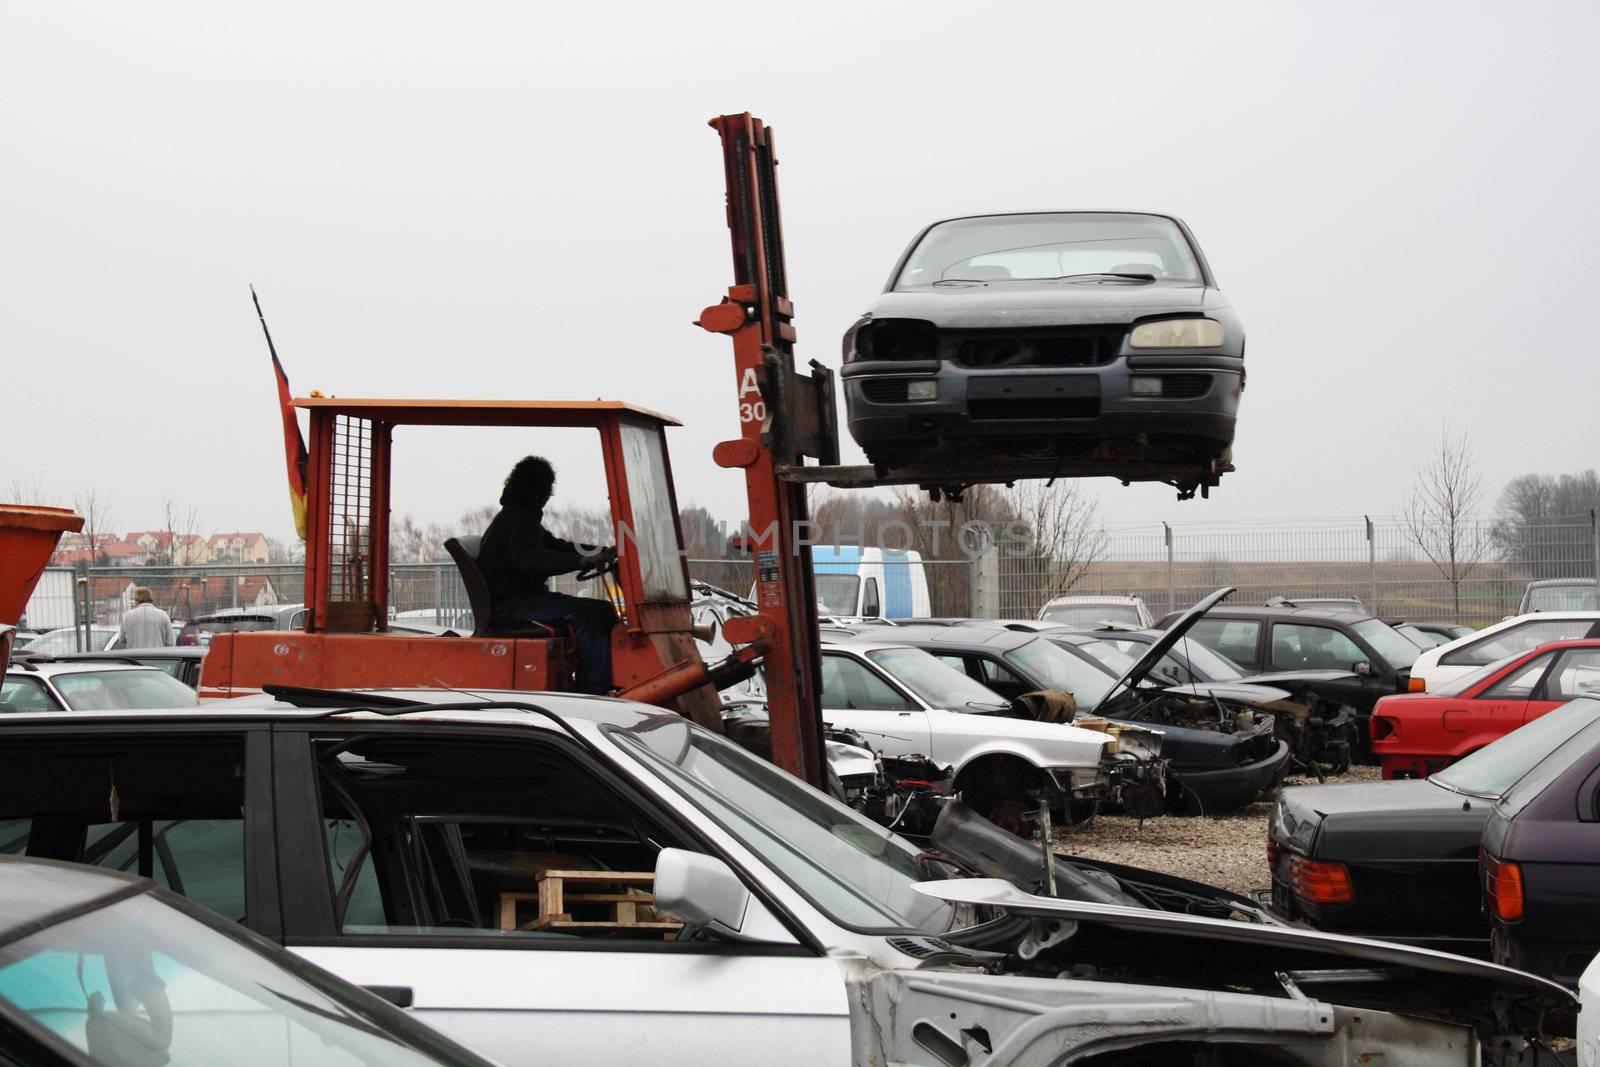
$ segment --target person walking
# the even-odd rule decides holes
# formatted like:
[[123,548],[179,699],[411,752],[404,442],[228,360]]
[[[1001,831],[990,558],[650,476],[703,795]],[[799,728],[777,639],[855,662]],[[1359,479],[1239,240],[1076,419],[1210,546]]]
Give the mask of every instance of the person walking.
[[148,587],[138,586],[132,590],[133,606],[123,615],[120,647],[126,649],[144,649],[170,646],[174,644],[171,619],[167,613],[154,605],[152,592]]

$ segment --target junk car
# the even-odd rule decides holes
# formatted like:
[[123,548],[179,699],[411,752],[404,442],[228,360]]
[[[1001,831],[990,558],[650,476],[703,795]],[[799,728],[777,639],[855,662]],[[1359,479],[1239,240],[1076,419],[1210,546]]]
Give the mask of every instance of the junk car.
[[916,237],[898,262],[880,299],[844,336],[842,376],[850,431],[874,465],[887,470],[915,463],[966,462],[975,454],[1006,457],[1109,458],[1186,463],[1213,472],[1229,463],[1238,403],[1244,384],[1244,331],[1185,224],[1171,216],[1130,212],[1057,212],[974,216],[935,222]]
[[[572,694],[433,691],[289,694],[299,706],[101,713],[0,716],[0,814],[30,857],[128,861],[349,982],[383,987],[422,1020],[478,1052],[510,1065],[631,1060],[644,1048],[656,1064],[1022,1063],[1069,1060],[1084,1067],[1129,1067],[1134,1064],[1346,1065],[1352,1049],[1385,1062],[1507,1065],[1528,1039],[1572,1014],[1575,999],[1562,987],[1494,964],[1254,922],[1116,902],[1129,892],[1112,871],[1072,877],[1015,837],[998,854],[935,831],[956,853],[916,846],[682,716],[625,701]],[[1015,880],[955,874],[1016,864]]]
[[1429,693],[1409,693],[1383,697],[1375,707],[1371,721],[1371,744],[1384,778],[1425,777],[1580,695],[1600,690],[1600,639],[1548,643],[1527,652],[1517,653],[1453,679]]
[[[1574,986],[1600,948],[1600,721],[1589,723],[1550,752],[1495,804],[1483,832],[1480,865],[1484,908],[1490,920],[1493,958],[1498,962]],[[1600,709],[1600,697],[1590,695],[1577,702]]]
[[1480,841],[1493,806],[1544,758],[1600,717],[1600,700],[1585,697],[1562,706],[1425,779],[1295,786],[1281,790],[1269,820],[1267,850],[1272,877],[1273,912],[1320,930],[1387,939],[1483,956],[1489,952],[1489,927],[1481,906],[1477,867]]
[[382,999],[398,999],[390,986],[362,990],[289,953],[279,945],[147,879],[100,868],[28,857],[0,856],[0,1059],[29,1067],[117,1067],[243,1063],[273,1067],[340,1067],[355,1063],[432,1067],[491,1067],[490,1063]]

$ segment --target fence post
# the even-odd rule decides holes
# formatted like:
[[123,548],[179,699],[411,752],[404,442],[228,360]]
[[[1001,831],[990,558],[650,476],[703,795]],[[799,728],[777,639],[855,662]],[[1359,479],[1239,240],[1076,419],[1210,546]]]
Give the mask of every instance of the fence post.
[[1174,549],[1173,531],[1169,523],[1163,522],[1166,553],[1166,586],[1167,608],[1168,613],[1176,611],[1175,598]]
[[1369,547],[1369,573],[1371,605],[1368,610],[1374,616],[1379,615],[1378,593],[1376,567],[1375,529],[1370,516],[1364,516],[1366,537]]
[[1591,508],[1590,513],[1594,560],[1594,577],[1597,584],[1597,604],[1600,604],[1600,509]]
[[996,618],[1000,616],[999,593],[999,547],[992,543],[985,543],[981,550],[970,559],[970,596],[969,607],[974,618]]

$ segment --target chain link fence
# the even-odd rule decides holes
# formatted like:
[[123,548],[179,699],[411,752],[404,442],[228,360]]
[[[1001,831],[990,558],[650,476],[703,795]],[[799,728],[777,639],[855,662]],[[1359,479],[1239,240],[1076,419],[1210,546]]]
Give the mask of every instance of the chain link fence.
[[[1260,603],[1271,597],[1355,597],[1374,615],[1482,625],[1516,611],[1528,582],[1540,578],[1591,578],[1600,572],[1600,535],[1593,516],[1522,525],[1512,533],[1488,520],[1474,520],[1457,528],[1458,559],[1455,568],[1429,560],[1440,533],[1424,549],[1396,519],[1336,518],[1320,521],[1241,523],[1124,524],[1107,527],[1103,547],[1092,560],[1065,561],[1042,558],[1021,542],[1003,542],[962,558],[881,564],[883,585],[904,588],[925,580],[929,615],[1032,618],[1050,597],[1069,594],[1138,595],[1158,614],[1187,606],[1219,586],[1237,586],[1236,603]],[[302,564],[49,569],[29,606],[28,623],[36,629],[92,623],[117,626],[136,586],[150,587],[156,604],[180,622],[233,609],[304,603],[304,569]],[[473,622],[465,589],[453,563],[394,564],[390,577],[390,605],[394,621],[469,630]],[[755,581],[752,562],[741,559],[689,559],[690,578],[741,596],[748,596]],[[603,588],[562,576],[551,587],[572,594],[604,596]],[[823,605],[826,614],[855,614],[842,602]]]

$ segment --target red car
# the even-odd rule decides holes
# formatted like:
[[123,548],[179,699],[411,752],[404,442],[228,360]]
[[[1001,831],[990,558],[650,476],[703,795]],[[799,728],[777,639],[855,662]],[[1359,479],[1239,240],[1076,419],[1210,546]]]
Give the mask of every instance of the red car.
[[1372,748],[1385,779],[1425,777],[1585,692],[1600,692],[1600,638],[1552,642],[1502,659],[1456,679],[1434,692],[1387,695],[1375,705],[1371,721]]

